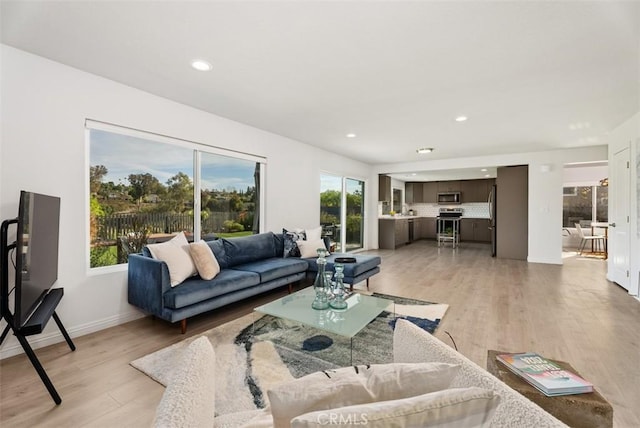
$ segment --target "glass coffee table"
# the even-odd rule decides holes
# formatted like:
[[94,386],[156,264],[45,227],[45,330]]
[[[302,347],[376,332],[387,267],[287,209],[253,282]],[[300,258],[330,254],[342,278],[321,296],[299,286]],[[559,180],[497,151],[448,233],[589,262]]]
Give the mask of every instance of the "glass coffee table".
[[353,339],[358,333],[381,313],[386,310],[395,314],[395,301],[353,292],[346,300],[348,305],[346,309],[340,310],[333,309],[315,310],[310,306],[315,296],[313,287],[309,287],[256,308],[256,312],[304,324],[326,332],[332,333],[349,338],[351,343],[351,356],[350,365],[353,361]]

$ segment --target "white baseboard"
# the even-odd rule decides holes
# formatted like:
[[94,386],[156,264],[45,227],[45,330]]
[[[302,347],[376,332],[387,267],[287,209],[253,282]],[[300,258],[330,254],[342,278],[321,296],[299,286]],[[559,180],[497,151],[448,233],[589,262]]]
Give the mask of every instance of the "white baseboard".
[[[136,311],[117,315],[71,328],[66,328],[69,335],[72,338],[78,337],[118,325],[146,316],[141,312]],[[32,349],[37,349],[57,343],[62,342],[65,340],[57,325],[55,331],[49,333],[31,336],[27,338]],[[0,350],[0,360],[24,353],[22,346],[16,341],[12,341]],[[64,319],[61,320],[64,326]],[[2,328],[5,327],[3,322]]]

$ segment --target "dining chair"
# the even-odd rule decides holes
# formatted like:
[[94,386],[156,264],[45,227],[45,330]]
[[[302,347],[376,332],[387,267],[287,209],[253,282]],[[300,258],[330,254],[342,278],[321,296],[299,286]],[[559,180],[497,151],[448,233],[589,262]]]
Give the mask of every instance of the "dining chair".
[[604,235],[585,235],[583,230],[579,223],[574,223],[575,227],[578,234],[581,239],[581,242],[579,248],[579,254],[582,255],[585,245],[590,242],[594,244],[595,248],[598,252],[602,252],[604,255],[605,244],[606,246]]

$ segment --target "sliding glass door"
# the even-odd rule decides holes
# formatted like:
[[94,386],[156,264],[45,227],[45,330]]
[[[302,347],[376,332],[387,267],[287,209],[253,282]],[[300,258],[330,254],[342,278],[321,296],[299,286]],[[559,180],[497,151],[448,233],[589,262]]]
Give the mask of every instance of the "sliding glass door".
[[321,175],[320,212],[320,220],[323,230],[323,236],[327,237],[331,240],[332,246],[331,251],[336,252],[342,252],[341,226],[342,188],[342,177],[330,175]]
[[364,196],[365,182],[360,180],[332,175],[324,174],[321,177],[320,212],[320,219],[324,236],[330,237],[333,252],[347,252],[356,250],[364,247]]
[[346,234],[345,238],[347,251],[351,251],[363,248],[364,244],[364,227],[363,223],[364,215],[364,181],[349,178],[345,178],[345,184],[346,190],[345,194],[346,198],[346,223]]

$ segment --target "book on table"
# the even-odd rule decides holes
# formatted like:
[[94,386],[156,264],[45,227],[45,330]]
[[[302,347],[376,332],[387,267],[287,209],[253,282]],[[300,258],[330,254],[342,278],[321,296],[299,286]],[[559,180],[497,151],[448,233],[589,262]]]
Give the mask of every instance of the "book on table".
[[499,355],[495,358],[504,365],[512,372],[526,381],[547,396],[569,395],[574,394],[588,393],[593,391],[593,385],[576,374],[562,368],[555,363],[535,353],[512,353]]

